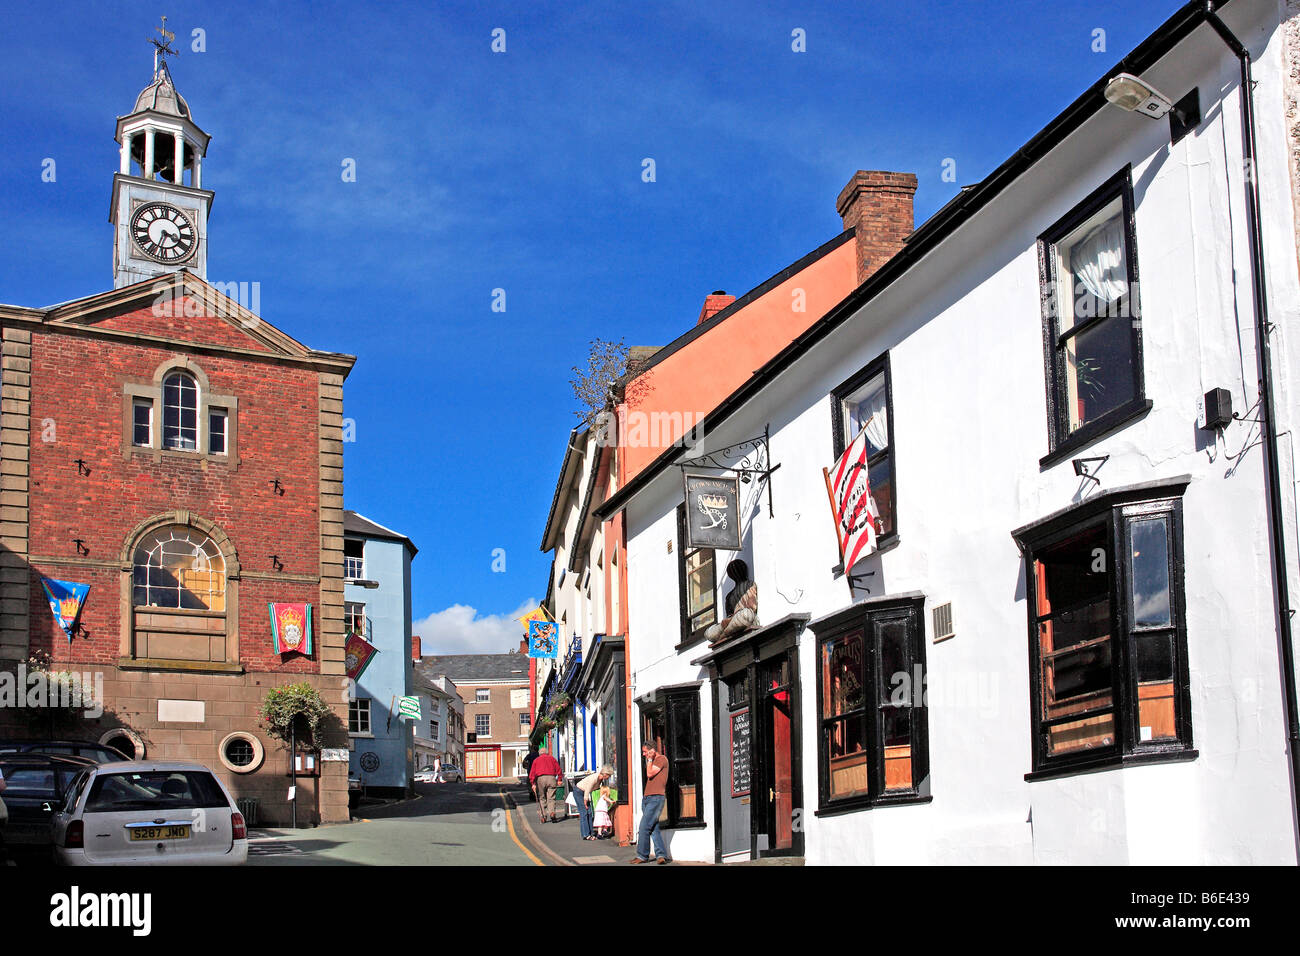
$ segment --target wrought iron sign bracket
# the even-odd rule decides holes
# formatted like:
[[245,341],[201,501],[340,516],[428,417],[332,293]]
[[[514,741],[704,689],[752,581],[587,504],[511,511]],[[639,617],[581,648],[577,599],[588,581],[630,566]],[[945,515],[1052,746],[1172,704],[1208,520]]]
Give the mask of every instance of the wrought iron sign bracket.
[[[771,465],[769,425],[765,425],[763,434],[677,463],[682,472],[694,469],[710,469],[736,474],[746,485],[754,476],[765,483],[770,517],[774,517],[771,482],[770,477],[782,465]],[[739,459],[734,465],[727,462]]]

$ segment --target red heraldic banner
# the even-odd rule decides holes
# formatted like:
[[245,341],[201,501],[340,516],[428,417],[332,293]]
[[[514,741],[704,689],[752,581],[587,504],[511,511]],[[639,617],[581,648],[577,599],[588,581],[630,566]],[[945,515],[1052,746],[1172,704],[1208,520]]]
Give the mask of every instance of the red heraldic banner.
[[311,605],[307,603],[272,603],[268,605],[275,652],[280,654],[295,653],[310,655],[312,651]]
[[360,636],[354,633],[349,633],[345,646],[345,672],[347,677],[353,680],[358,679],[378,649],[373,645]]
[[871,494],[868,472],[869,447],[864,427],[835,464],[831,473],[823,469],[834,519],[844,572],[846,576],[858,560],[875,550],[878,516],[878,509]]

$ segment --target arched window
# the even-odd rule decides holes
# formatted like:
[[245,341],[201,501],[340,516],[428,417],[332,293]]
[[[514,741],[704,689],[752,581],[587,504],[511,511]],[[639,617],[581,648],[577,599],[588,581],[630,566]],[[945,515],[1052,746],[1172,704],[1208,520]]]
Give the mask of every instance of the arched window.
[[218,611],[223,613],[226,608],[226,563],[221,551],[211,539],[194,529],[182,526],[170,526],[151,532],[140,541],[134,552],[134,606],[141,607]]
[[194,378],[186,372],[175,372],[165,378],[163,384],[163,448],[175,450],[198,450],[198,388]]

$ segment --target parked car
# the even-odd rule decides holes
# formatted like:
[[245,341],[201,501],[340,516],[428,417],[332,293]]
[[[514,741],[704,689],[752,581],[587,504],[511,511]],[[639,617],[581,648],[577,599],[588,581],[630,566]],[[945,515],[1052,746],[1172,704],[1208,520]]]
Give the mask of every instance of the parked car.
[[464,777],[461,768],[453,764],[444,764],[439,771],[437,777],[437,782],[443,783],[463,781]]
[[202,764],[179,761],[123,761],[86,768],[74,779],[61,809],[54,813],[52,832],[56,860],[66,865],[176,865],[180,864],[237,865],[245,863],[248,853],[247,827],[229,792],[215,775]]
[[9,852],[35,852],[47,855],[51,844],[52,822],[54,814],[63,803],[68,790],[78,773],[97,764],[86,756],[29,753],[0,753],[0,770],[7,784],[3,796],[8,813],[8,821],[3,827],[4,843]]
[[0,757],[10,753],[26,753],[30,752],[79,756],[88,757],[97,763],[104,763],[129,760],[129,756],[113,747],[95,742],[67,740],[0,740]]
[[431,766],[427,766],[422,768],[415,773],[413,778],[416,783],[434,783],[439,781],[437,779],[439,771],[437,771]]

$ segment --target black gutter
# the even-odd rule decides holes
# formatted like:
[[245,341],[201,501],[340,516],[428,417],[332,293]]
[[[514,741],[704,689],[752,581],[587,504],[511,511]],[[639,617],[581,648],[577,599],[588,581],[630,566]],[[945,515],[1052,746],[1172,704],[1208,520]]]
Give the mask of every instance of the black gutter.
[[1204,0],[1204,17],[1239,61],[1244,173],[1248,234],[1250,246],[1255,327],[1260,379],[1260,422],[1265,454],[1265,466],[1272,539],[1272,566],[1278,617],[1278,636],[1281,652],[1287,722],[1287,742],[1290,758],[1295,838],[1300,849],[1300,734],[1300,711],[1297,706],[1297,689],[1286,557],[1280,464],[1274,427],[1275,413],[1270,334],[1272,329],[1268,316],[1265,263],[1261,227],[1260,201],[1256,168],[1256,141],[1251,54],[1216,14],[1214,1]]
[[1014,181],[1108,104],[1103,93],[1107,84],[1119,72],[1140,75],[1170,52],[1207,19],[1207,9],[1222,7],[1229,0],[1193,0],[1182,7],[1138,47],[1118,63],[1035,136],[975,187],[964,191],[912,233],[903,248],[855,290],[760,369],[751,378],[714,409],[689,434],[673,444],[640,473],[597,508],[595,513],[603,521],[626,506],[630,499],[669,466],[687,446],[687,436],[697,441],[716,429],[766,385],[888,287],[1006,189]]
[[540,550],[544,553],[552,549],[546,547],[560,502],[560,496],[565,484],[565,479],[572,456],[576,450],[574,442],[580,433],[586,434],[583,426],[576,426],[570,433],[552,501],[548,514]]

